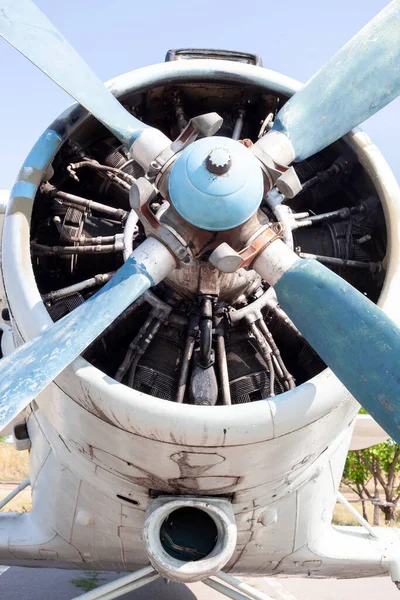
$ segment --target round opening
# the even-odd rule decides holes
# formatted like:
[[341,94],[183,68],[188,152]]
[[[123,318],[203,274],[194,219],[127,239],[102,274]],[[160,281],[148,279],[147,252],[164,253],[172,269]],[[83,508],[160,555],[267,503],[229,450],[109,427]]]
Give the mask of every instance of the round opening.
[[217,527],[212,517],[202,510],[192,507],[185,507],[172,511],[164,521],[160,529],[160,537],[161,543],[165,551],[173,558],[183,561],[197,561],[203,559],[210,554],[215,547],[218,536],[218,532]]

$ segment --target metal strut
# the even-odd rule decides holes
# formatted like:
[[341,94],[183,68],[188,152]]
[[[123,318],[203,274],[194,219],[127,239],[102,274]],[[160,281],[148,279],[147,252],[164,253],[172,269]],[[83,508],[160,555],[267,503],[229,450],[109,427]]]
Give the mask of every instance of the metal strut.
[[84,594],[74,598],[74,600],[100,600],[111,600],[120,597],[153,581],[160,576],[152,566],[147,566],[135,572],[101,586]]
[[[104,600],[112,600],[120,597],[157,579],[161,575],[150,565],[135,572],[108,583],[75,598],[72,600]],[[216,590],[225,596],[234,600],[272,600],[272,598],[264,593],[259,591],[238,579],[219,570],[212,578],[205,579],[202,583]]]
[[[240,580],[228,574],[221,571],[219,571],[213,576],[214,579],[209,578],[203,581],[203,583],[214,589],[224,595],[233,600],[273,600],[271,597]],[[219,580],[221,581],[215,581],[215,579]]]
[[30,478],[28,477],[21,483],[0,502],[0,510],[6,506],[9,502],[23,490],[30,485]]

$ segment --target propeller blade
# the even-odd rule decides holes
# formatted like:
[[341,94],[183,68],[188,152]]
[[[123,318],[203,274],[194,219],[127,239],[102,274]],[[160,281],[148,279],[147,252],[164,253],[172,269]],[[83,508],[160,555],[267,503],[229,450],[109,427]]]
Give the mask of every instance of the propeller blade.
[[268,145],[272,145],[276,148],[276,137],[269,135],[274,132],[282,132],[291,141],[292,160],[301,161],[329,145],[374,114],[400,94],[400,0],[394,0],[363,28],[326,63],[279,111],[271,131],[258,142],[268,152]]
[[301,259],[281,242],[276,241],[259,256],[253,268],[274,287],[281,306],[311,345],[351,393],[396,442],[400,444],[400,329],[382,310],[340,277],[313,259]]
[[31,0],[0,0],[0,35],[48,76],[91,113],[120,140],[130,146],[141,133],[148,126],[127,112],[118,101],[97,77],[79,55],[47,18]]
[[133,302],[150,287],[158,283],[176,267],[175,259],[163,244],[152,238],[148,238],[137,248],[109,282],[94,295],[80,306],[45,330],[38,336],[17,349],[0,361],[0,431],[22,410],[66,367],[88,346]]

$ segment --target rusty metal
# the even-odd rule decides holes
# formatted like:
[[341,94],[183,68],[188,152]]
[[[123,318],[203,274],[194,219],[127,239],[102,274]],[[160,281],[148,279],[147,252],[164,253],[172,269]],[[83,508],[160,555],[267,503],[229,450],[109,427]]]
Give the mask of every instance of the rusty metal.
[[253,143],[251,139],[247,138],[241,140],[239,140],[239,143],[243,144],[246,148],[251,148],[253,145]]
[[188,268],[182,269],[175,269],[167,278],[168,284],[181,297],[193,302],[198,293],[209,294],[218,296],[219,302],[224,302],[230,304],[235,303],[237,299],[243,295],[247,296],[257,289],[261,286],[261,278],[255,271],[251,270],[239,269],[233,273],[224,273],[215,269],[209,262],[203,261],[196,261],[194,265]]
[[142,224],[146,233],[147,237],[154,237],[163,243],[169,250],[176,260],[176,267],[183,265],[187,267],[191,265],[193,261],[192,253],[185,239],[170,224],[159,221],[150,209],[150,204],[157,196],[157,190],[148,179],[142,177],[135,181],[130,190],[130,203]]
[[238,252],[243,259],[242,267],[250,267],[258,255],[274,241],[283,237],[284,227],[282,223],[278,222],[273,224],[269,228],[265,229],[245,248]]
[[200,229],[192,225],[183,219],[171,205],[160,217],[160,225],[169,225],[173,230],[178,231],[184,239],[190,240],[190,248],[196,261],[219,246],[221,243],[226,242],[235,250],[240,251],[248,244],[248,241],[253,239],[262,228],[269,224],[268,217],[263,211],[259,210],[249,219],[244,224],[226,231],[216,232]]

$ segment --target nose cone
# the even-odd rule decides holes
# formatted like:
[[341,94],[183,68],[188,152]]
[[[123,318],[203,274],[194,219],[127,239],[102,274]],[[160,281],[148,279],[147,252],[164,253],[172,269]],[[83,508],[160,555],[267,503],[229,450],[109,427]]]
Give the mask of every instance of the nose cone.
[[224,231],[239,226],[251,217],[260,205],[263,194],[263,175],[258,161],[253,154],[240,143],[231,139],[222,137],[211,137],[198,140],[186,148],[173,165],[169,180],[169,192],[172,204],[177,211],[186,221],[199,228],[211,231]]

